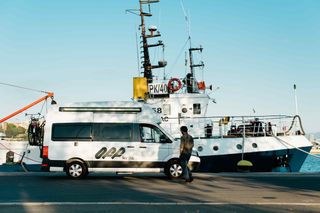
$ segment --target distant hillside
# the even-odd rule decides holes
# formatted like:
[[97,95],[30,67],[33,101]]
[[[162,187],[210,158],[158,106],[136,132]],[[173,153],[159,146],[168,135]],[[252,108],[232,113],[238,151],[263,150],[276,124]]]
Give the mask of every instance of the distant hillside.
[[312,136],[313,134],[315,139],[320,139],[320,132],[315,132],[317,133],[312,133]]
[[315,140],[320,141],[320,132],[314,132],[316,133],[312,133],[306,134],[306,136],[309,140],[314,141]]

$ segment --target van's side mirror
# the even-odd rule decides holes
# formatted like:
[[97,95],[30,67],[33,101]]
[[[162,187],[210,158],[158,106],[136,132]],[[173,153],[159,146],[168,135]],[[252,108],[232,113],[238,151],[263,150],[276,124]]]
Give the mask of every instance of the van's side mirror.
[[161,137],[160,140],[161,143],[172,143],[172,142],[169,138],[165,137]]

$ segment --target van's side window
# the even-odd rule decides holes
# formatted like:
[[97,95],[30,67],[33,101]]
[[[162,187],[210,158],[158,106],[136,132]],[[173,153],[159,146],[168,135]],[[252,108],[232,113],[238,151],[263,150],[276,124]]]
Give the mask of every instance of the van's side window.
[[55,141],[90,141],[91,139],[91,124],[75,123],[65,123],[61,124],[57,123],[58,124],[53,124],[52,129],[52,140]]
[[154,126],[146,124],[141,124],[140,126],[141,142],[151,143],[155,143],[166,142],[167,138],[167,137],[161,130]]
[[132,134],[133,124],[127,123],[94,123],[93,126],[93,133],[94,137],[93,140],[96,141],[109,141],[116,142],[114,141],[124,142],[128,142],[132,141]]

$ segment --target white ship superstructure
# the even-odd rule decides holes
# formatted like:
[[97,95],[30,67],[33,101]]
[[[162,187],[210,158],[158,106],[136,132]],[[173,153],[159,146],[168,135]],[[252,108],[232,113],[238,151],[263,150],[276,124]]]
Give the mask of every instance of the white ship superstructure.
[[[184,125],[188,127],[190,133],[195,139],[195,148],[201,159],[200,171],[209,172],[230,172],[237,171],[245,166],[247,170],[266,172],[280,170],[298,172],[312,147],[312,143],[306,139],[299,115],[273,115],[256,116],[208,115],[208,109],[214,106],[212,102],[215,101],[210,97],[212,86],[208,86],[204,80],[198,81],[195,76],[196,68],[203,68],[203,61],[197,64],[193,63],[193,53],[202,51],[203,47],[195,48],[191,46],[191,38],[189,37],[190,43],[188,64],[190,68],[189,72],[181,77],[165,78],[154,78],[152,70],[166,67],[167,62],[162,58],[155,64],[151,64],[149,48],[162,48],[165,44],[161,41],[151,41],[161,36],[154,25],[146,30],[145,18],[152,16],[150,9],[153,2],[157,4],[158,0],[139,0],[140,6],[138,14],[135,9],[133,12],[141,17],[141,49],[143,54],[142,59],[143,76],[134,78],[134,85],[133,98],[135,102],[144,102],[150,105],[161,117],[161,126],[176,139],[180,138],[179,128]],[[30,143],[34,146],[28,146],[24,153],[24,162],[36,165],[40,157],[39,149],[41,151],[43,136],[42,130],[44,126],[34,121],[34,125],[30,126],[29,137]],[[54,93],[48,93],[42,100],[52,97]]]
[[[160,36],[160,32],[155,32],[154,28],[150,29],[148,35],[145,25],[145,17],[151,17],[150,4],[159,1],[140,0],[141,33],[143,54],[142,66],[144,75],[141,77],[134,78],[134,100],[139,101],[144,101],[152,106],[155,111],[161,114],[162,122],[162,126],[176,138],[180,137],[179,127],[185,124],[195,139],[195,146],[201,158],[201,171],[217,172],[230,171],[237,171],[239,168],[239,162],[249,162],[251,171],[273,171],[280,167],[285,167],[287,171],[299,171],[299,170],[312,146],[311,142],[306,139],[299,116],[276,115],[260,116],[249,116],[215,115],[211,116],[207,114],[208,107],[213,107],[212,101],[214,101],[206,92],[212,90],[212,86],[206,86],[205,81],[198,81],[195,77],[195,72],[197,68],[203,68],[203,61],[196,64],[192,61],[194,52],[202,52],[203,47],[195,48],[191,46],[191,39],[189,35],[190,44],[189,53],[189,62],[190,72],[184,76],[165,79],[154,78],[152,70],[164,67],[168,63],[163,59],[159,60],[158,65],[152,65],[149,54],[149,48],[161,47],[164,45],[162,41],[154,44],[149,44],[148,40]],[[146,7],[147,12],[143,11]]]

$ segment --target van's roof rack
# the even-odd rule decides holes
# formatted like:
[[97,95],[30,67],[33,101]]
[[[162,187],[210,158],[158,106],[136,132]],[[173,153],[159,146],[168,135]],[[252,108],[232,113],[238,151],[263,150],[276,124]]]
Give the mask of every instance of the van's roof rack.
[[142,108],[140,107],[59,107],[59,111],[64,112],[95,112],[112,113],[138,113],[142,111]]

